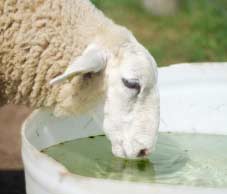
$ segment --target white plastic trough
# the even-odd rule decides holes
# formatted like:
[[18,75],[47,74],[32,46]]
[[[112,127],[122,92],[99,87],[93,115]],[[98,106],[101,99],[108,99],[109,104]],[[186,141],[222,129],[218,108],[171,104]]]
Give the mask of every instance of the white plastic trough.
[[[63,166],[47,156],[39,152],[39,150],[64,141],[94,135],[103,134],[99,126],[86,115],[76,118],[59,119],[47,112],[35,111],[25,122],[22,129],[22,153],[25,171],[27,194],[124,194],[128,193],[133,194],[216,194],[227,194],[227,188],[210,188],[169,185],[139,183],[122,181],[98,179],[80,176],[69,172]],[[159,69],[159,82],[161,101],[161,122],[160,131],[168,131],[198,133],[223,134],[227,135],[227,63],[205,63],[203,64],[183,64],[166,67]]]

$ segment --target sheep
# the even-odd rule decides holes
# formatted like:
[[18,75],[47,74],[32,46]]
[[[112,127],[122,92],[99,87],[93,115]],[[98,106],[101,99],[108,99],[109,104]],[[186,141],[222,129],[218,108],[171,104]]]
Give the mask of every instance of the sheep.
[[112,151],[115,156],[132,159],[146,156],[154,149],[159,123],[159,97],[157,85],[157,66],[155,60],[145,48],[140,44],[129,30],[122,26],[116,24],[108,18],[88,0],[2,0],[0,6],[0,106],[9,103],[26,105],[35,108],[48,108],[57,116],[63,116],[83,114],[96,107],[98,103],[103,102],[104,117],[103,122],[103,129],[112,144]]

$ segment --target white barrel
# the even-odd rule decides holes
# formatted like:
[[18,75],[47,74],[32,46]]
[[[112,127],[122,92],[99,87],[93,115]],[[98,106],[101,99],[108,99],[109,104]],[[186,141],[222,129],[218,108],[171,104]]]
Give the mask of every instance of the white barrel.
[[[127,193],[134,194],[227,194],[227,188],[210,188],[183,186],[140,183],[112,180],[97,179],[70,173],[65,167],[46,155],[40,152],[40,150],[61,142],[93,135],[103,134],[100,128],[97,124],[89,115],[85,115],[75,118],[55,118],[50,112],[42,110],[38,110],[33,112],[29,118],[24,123],[22,129],[22,154],[26,179],[26,186],[27,194],[125,194]],[[166,131],[194,133],[227,134],[227,63],[208,63],[204,64],[183,64],[166,67],[159,69],[159,84],[161,100],[161,120],[160,131]]]

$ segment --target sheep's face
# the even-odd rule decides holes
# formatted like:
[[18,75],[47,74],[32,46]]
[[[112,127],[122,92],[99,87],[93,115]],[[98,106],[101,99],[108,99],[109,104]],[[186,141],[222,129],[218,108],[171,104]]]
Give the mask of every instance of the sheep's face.
[[[159,98],[156,84],[157,80],[156,64],[154,60],[147,50],[134,41],[135,42],[123,46],[114,54],[104,49],[97,44],[92,44],[87,47],[81,56],[75,59],[71,65],[66,70],[63,74],[51,80],[51,84],[58,83],[78,74],[95,73],[105,70],[106,95],[104,109],[104,120],[103,127],[105,133],[112,143],[112,150],[114,155],[120,157],[132,158],[145,157],[152,151],[156,142],[157,131],[159,124]],[[95,90],[98,88],[92,88]]]
[[152,151],[156,142],[157,131],[159,124],[159,97],[156,85],[157,80],[156,63],[150,54],[142,46],[138,45],[138,47],[128,46],[121,48],[117,56],[111,58],[106,70],[107,88],[106,98],[104,112],[104,130],[107,136],[110,140],[112,144],[112,151],[114,155],[119,157],[134,158],[145,157]]

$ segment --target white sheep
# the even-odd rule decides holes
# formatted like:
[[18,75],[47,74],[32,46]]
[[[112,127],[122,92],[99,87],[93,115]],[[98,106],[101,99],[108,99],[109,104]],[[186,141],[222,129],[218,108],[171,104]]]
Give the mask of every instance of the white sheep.
[[120,157],[134,158],[147,156],[153,149],[156,141],[157,132],[159,125],[159,98],[157,84],[156,62],[146,49],[141,45],[127,29],[114,23],[106,17],[87,0],[60,0],[56,1],[50,0],[25,0],[21,1],[13,0],[2,0],[0,6],[0,104],[12,103],[19,104],[25,104],[34,108],[42,107],[51,109],[57,116],[81,114],[92,109],[102,100],[104,101],[104,115],[103,128],[106,135],[111,140],[113,154]]

